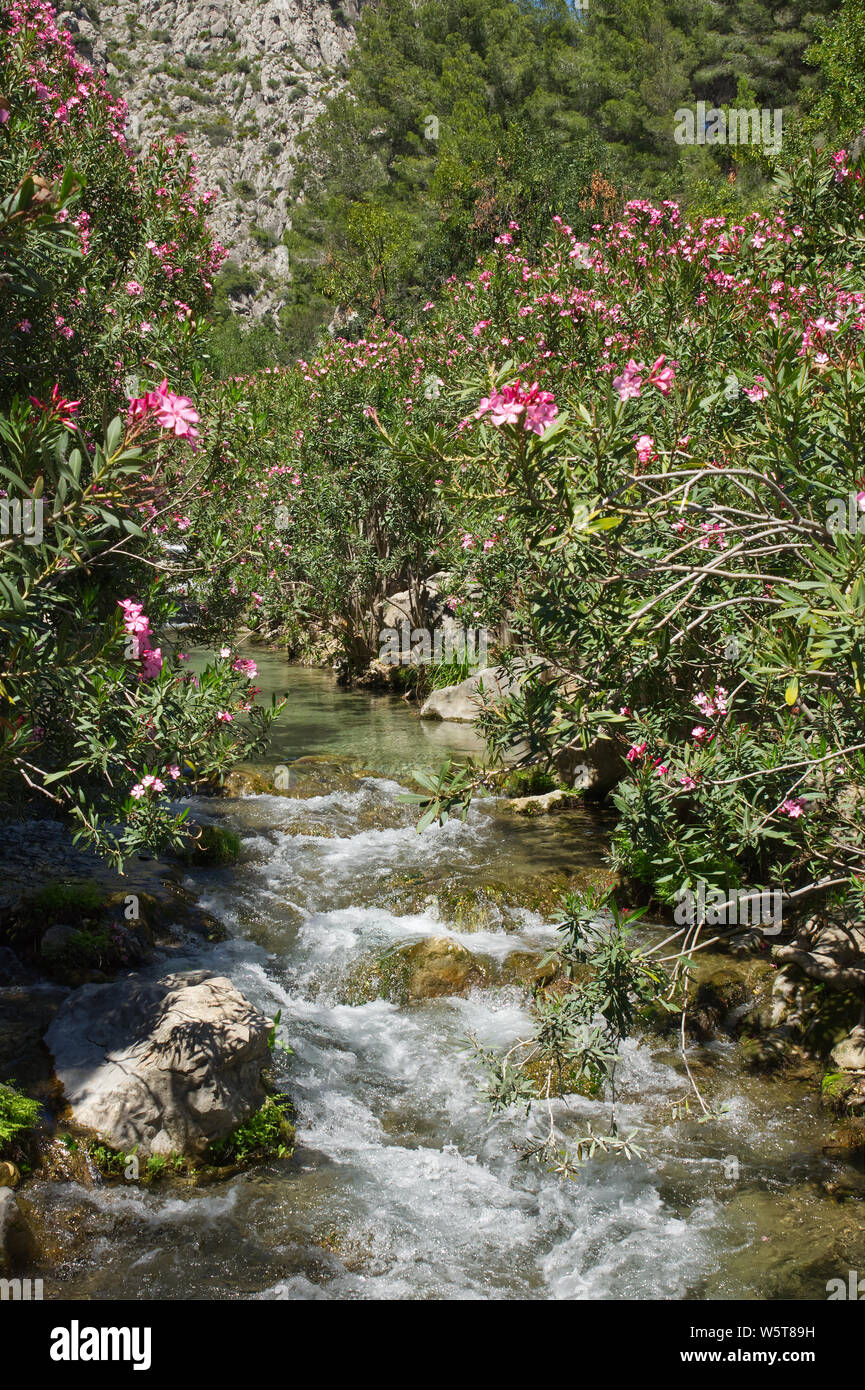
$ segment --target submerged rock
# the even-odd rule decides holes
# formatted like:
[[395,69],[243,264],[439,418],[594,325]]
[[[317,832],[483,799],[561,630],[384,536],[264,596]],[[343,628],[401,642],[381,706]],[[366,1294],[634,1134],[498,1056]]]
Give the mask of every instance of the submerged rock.
[[556,789],[540,795],[532,795],[504,800],[504,809],[514,814],[525,816],[545,815],[574,808],[580,805],[580,798],[561,789]]
[[486,982],[486,971],[474,955],[459,944],[446,937],[430,937],[418,942],[402,946],[373,961],[364,963],[356,973],[348,992],[351,1003],[377,997],[384,997],[402,1005],[435,997],[464,994],[473,985]]
[[559,976],[560,967],[556,959],[549,959],[549,952],[539,951],[518,950],[510,953],[502,963],[497,972],[505,983],[519,984],[530,988],[534,986],[550,986]]
[[421,999],[461,993],[472,983],[479,982],[483,977],[483,969],[469,950],[446,938],[434,937],[401,949],[399,953],[407,969],[407,987],[409,999]]
[[58,1012],[45,1037],[75,1125],[95,1133],[112,1148],[128,1152],[137,1146],[138,1155],[167,1154],[198,1158],[212,1141],[222,1139],[261,1107],[267,1096],[261,1073],[271,1060],[268,1039],[272,1024],[246,1000],[228,979],[199,970],[159,975],[139,975],[108,985],[86,985],[71,995]]
[[36,1255],[36,1241],[11,1187],[0,1187],[0,1276],[7,1277],[17,1269],[29,1263]]
[[564,894],[612,883],[612,873],[602,866],[579,866],[572,871],[552,870],[534,874],[512,870],[507,878],[479,879],[477,872],[460,872],[444,877],[436,869],[428,873],[394,873],[384,881],[378,901],[395,915],[410,915],[432,910],[442,922],[464,934],[484,930],[519,931],[525,924],[526,911],[547,918],[559,918]]

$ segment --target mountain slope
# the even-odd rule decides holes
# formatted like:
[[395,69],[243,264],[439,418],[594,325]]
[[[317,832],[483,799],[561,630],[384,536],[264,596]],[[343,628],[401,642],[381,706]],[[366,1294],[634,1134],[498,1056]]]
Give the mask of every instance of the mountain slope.
[[129,103],[132,143],[144,143],[156,133],[184,134],[198,155],[201,184],[219,192],[212,208],[212,222],[221,241],[230,247],[232,260],[253,273],[234,276],[233,307],[257,317],[278,308],[289,272],[288,253],[281,240],[292,219],[288,188],[298,136],[322,107],[324,98],[339,84],[338,70],[351,44],[362,0],[343,0],[340,7],[321,0],[135,0],[80,0],[59,10],[58,18],[71,33],[82,57],[106,70],[112,85]]

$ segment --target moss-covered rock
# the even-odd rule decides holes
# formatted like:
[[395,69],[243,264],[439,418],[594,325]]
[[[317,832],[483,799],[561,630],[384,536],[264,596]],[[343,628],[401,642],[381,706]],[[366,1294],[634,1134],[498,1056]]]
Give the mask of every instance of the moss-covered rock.
[[391,875],[384,882],[378,901],[396,915],[413,915],[433,907],[444,922],[463,933],[486,929],[519,930],[526,910],[551,920],[558,917],[564,893],[611,881],[609,870],[598,867],[569,874],[563,871],[547,872],[542,874],[514,873],[508,877],[478,881],[477,875],[445,878],[434,874],[402,873]]
[[347,1002],[357,1004],[379,997],[403,1005],[434,997],[465,994],[471,986],[487,982],[487,970],[472,954],[459,944],[445,937],[431,937],[419,942],[398,947],[378,957],[368,958],[353,972],[346,989]]
[[560,789],[561,785],[556,776],[539,765],[526,768],[511,769],[504,773],[496,790],[503,796],[514,798],[535,797]]
[[529,795],[505,800],[503,804],[505,810],[514,815],[532,817],[552,814],[576,808],[581,804],[581,797],[574,793],[558,788],[539,795]]
[[842,1071],[833,1071],[825,1074],[822,1079],[821,1088],[821,1097],[824,1104],[839,1116],[865,1115],[865,1077]]
[[193,867],[225,866],[237,862],[241,849],[241,840],[237,833],[224,826],[213,824],[209,824],[201,827],[181,856],[183,862]]
[[195,901],[177,884],[167,881],[154,884],[159,894],[128,886],[119,889],[102,881],[57,881],[23,898],[7,916],[5,931],[26,968],[70,986],[108,980],[119,971],[137,967],[152,959],[155,944],[175,939],[177,927],[189,927],[213,939],[221,934],[213,919],[199,910]]
[[831,1132],[823,1148],[823,1152],[826,1157],[836,1158],[857,1165],[861,1174],[863,1158],[865,1160],[865,1114],[847,1115]]
[[540,986],[547,987],[559,977],[560,968],[556,960],[549,960],[547,952],[523,951],[514,951],[508,955],[495,972],[498,981],[530,987]]
[[13,1189],[19,1187],[21,1180],[21,1174],[17,1165],[9,1161],[0,1161],[0,1187],[8,1187]]

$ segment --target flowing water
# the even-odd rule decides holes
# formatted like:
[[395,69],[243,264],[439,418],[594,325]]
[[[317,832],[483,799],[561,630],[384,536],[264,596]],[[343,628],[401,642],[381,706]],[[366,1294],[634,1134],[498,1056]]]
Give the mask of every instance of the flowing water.
[[[186,880],[229,931],[229,940],[188,958],[226,974],[268,1015],[283,1011],[279,1033],[292,1052],[276,1052],[276,1078],[298,1107],[296,1153],[211,1186],[47,1183],[29,1188],[58,1239],[55,1295],[86,1298],[441,1299],[824,1299],[826,1280],[865,1266],[860,1179],[822,1155],[826,1124],[805,1086],[743,1074],[732,1042],[693,1051],[702,1087],[723,1118],[699,1125],[692,1114],[674,1121],[670,1103],[688,1095],[681,1062],[668,1041],[647,1036],[624,1047],[619,1132],[638,1131],[643,1159],[594,1158],[569,1182],[524,1157],[545,1122],[520,1112],[490,1117],[472,1038],[485,1048],[505,1048],[528,1028],[527,995],[518,967],[553,940],[550,905],[556,884],[601,876],[608,817],[586,811],[531,823],[507,817],[493,802],[478,802],[466,820],[415,833],[412,808],[398,799],[409,770],[478,751],[470,728],[423,723],[401,700],[337,691],[327,673],[286,667],[279,657],[256,654],[265,693],[288,688],[291,698],[267,759],[289,769],[289,796],[251,795],[193,805],[193,813],[229,825],[243,836],[242,860],[231,869],[201,870]],[[406,1001],[372,996],[369,969],[385,952],[432,937],[444,937],[472,951],[479,966],[467,994]],[[608,1105],[572,1095],[554,1104],[563,1133],[606,1128]]]

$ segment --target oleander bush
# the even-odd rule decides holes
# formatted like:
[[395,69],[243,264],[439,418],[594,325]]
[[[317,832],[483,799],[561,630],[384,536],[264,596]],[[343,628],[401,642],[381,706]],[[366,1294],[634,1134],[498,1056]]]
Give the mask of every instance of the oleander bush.
[[0,788],[5,801],[72,818],[78,834],[119,863],[139,847],[185,841],[184,813],[171,809],[168,792],[213,781],[229,763],[259,743],[273,712],[252,707],[254,664],[224,654],[196,674],[165,632],[190,586],[184,543],[184,497],[198,488],[209,463],[196,448],[198,412],[183,387],[196,391],[211,277],[223,254],[204,224],[207,195],[199,194],[182,142],[158,142],[137,162],[123,138],[124,107],[75,51],[42,0],[5,5],[0,21],[0,468]]

